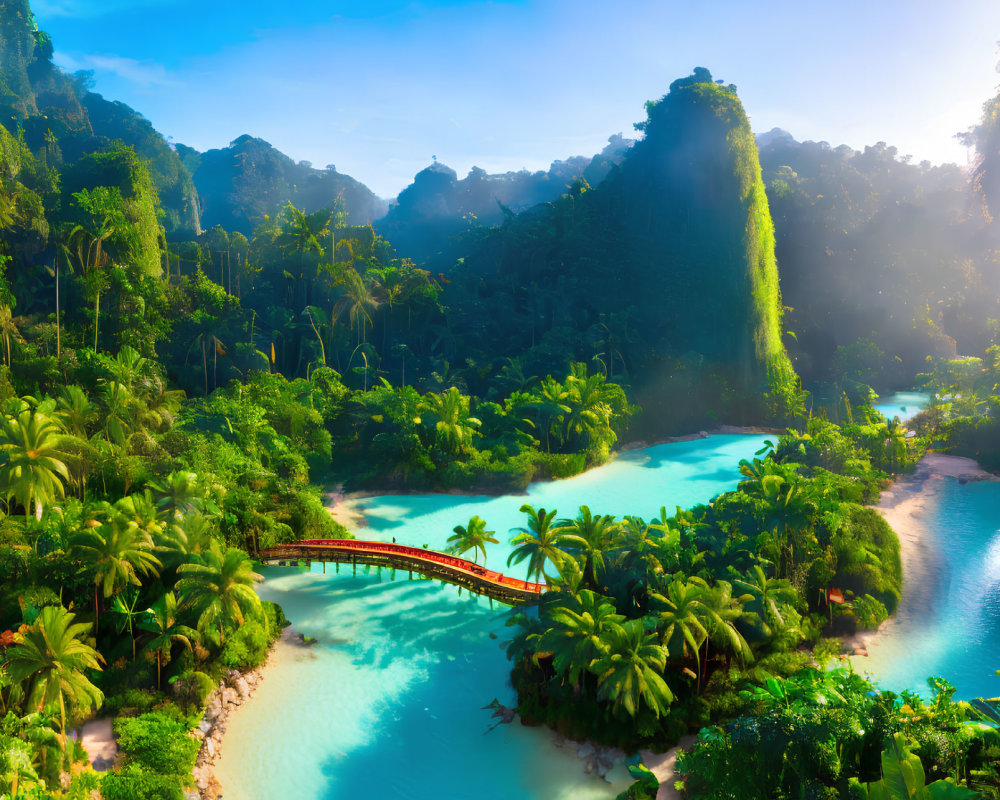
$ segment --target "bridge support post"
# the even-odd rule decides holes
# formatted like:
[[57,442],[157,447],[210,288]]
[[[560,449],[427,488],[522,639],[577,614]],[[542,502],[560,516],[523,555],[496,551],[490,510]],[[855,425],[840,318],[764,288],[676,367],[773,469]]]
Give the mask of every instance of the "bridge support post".
[[323,561],[322,564],[322,570],[323,574],[326,574],[326,561]]
[[356,557],[352,552],[352,565],[353,575],[356,576]]

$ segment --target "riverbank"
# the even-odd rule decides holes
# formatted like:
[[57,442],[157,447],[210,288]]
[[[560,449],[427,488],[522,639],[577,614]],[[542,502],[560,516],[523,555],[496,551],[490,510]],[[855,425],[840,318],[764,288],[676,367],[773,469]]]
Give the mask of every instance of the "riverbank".
[[[947,591],[950,570],[941,555],[939,545],[930,518],[938,503],[938,496],[946,481],[953,479],[960,484],[987,481],[1000,481],[999,477],[982,469],[974,459],[928,452],[917,465],[913,473],[899,478],[883,492],[876,508],[896,533],[899,540],[903,575],[903,593],[897,613],[874,631],[860,633],[851,640],[850,645],[870,652],[891,640],[902,619],[906,620],[915,615],[934,617]],[[852,662],[857,670],[862,670],[867,666],[865,661],[853,655]]]
[[[234,785],[233,776],[241,773],[238,759],[223,757],[223,740],[227,741],[231,747],[233,739],[240,737],[239,711],[254,694],[265,678],[272,674],[285,662],[308,656],[301,654],[309,648],[303,636],[288,626],[273,644],[265,662],[261,667],[244,674],[234,673],[209,695],[203,720],[196,732],[203,739],[193,774],[196,787],[202,800],[215,800],[224,796],[228,798],[238,797],[239,793],[226,789],[226,785]],[[228,732],[232,725],[234,732]]]
[[[438,491],[426,490],[360,490],[345,493],[343,483],[324,493],[328,512],[334,520],[352,533],[369,526],[363,501],[368,498],[427,496],[481,497],[488,498],[528,496],[529,492],[492,492],[472,489],[468,490],[452,489]],[[784,431],[757,426],[742,426],[722,425],[715,429],[673,437],[667,437],[654,442],[637,441],[629,443],[613,453],[607,462],[590,467],[582,473],[564,478],[532,482],[532,485],[554,484],[573,480],[613,464],[622,456],[632,455],[637,451],[667,444],[690,443],[716,436],[745,435],[770,435],[776,438]]]

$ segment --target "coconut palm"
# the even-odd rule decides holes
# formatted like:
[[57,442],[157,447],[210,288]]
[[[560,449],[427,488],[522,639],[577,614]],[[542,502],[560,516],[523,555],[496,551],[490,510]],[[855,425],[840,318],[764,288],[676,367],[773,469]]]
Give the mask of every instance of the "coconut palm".
[[69,473],[59,446],[64,432],[56,420],[37,410],[24,408],[14,417],[3,416],[0,420],[0,485],[7,499],[15,498],[24,508],[26,519],[33,509],[37,520],[41,520],[44,507],[58,497],[64,496],[63,480],[69,480]]
[[161,669],[169,663],[171,656],[171,650],[174,644],[180,644],[190,650],[192,646],[192,640],[198,636],[196,631],[178,622],[178,604],[176,595],[172,592],[168,592],[159,599],[148,609],[145,617],[138,626],[143,630],[152,633],[154,637],[145,645],[145,650],[153,655],[157,666],[157,687],[161,687]]
[[760,564],[755,564],[744,576],[733,581],[733,587],[744,594],[743,605],[745,611],[757,615],[764,634],[769,638],[787,626],[788,607],[793,606],[798,598],[798,594],[787,580],[768,578]]
[[537,430],[545,430],[546,452],[551,452],[551,441],[550,434],[553,427],[566,414],[570,412],[570,407],[566,402],[568,395],[566,390],[561,383],[548,375],[532,393],[533,400],[524,406],[526,409],[534,411],[538,418]]
[[156,575],[162,564],[153,552],[153,543],[148,533],[120,515],[116,515],[110,520],[74,536],[70,544],[70,554],[87,564],[93,575],[95,607],[95,627],[99,619],[100,597],[109,598],[127,585],[141,586],[140,575]]
[[474,553],[474,560],[477,564],[477,552],[481,551],[486,562],[486,543],[498,543],[493,531],[486,531],[486,522],[477,515],[470,518],[467,526],[458,525],[454,527],[454,533],[446,540],[453,544],[448,548],[447,552],[460,555],[471,549]]
[[452,386],[447,391],[440,393],[428,393],[420,402],[418,410],[435,422],[435,442],[446,452],[462,452],[471,441],[481,423],[479,419],[471,416],[469,406],[470,398],[462,394],[456,387]]
[[558,510],[547,511],[543,507],[536,511],[531,504],[525,504],[520,507],[520,512],[528,515],[527,528],[517,528],[518,535],[514,536],[510,543],[516,546],[508,558],[507,566],[528,560],[527,580],[534,575],[536,580],[544,579],[547,584],[552,582],[544,569],[547,561],[555,565],[557,569],[569,557],[559,546],[562,539],[562,533],[551,525]]
[[538,639],[535,652],[551,652],[553,656],[553,666],[557,673],[566,675],[571,683],[576,684],[582,672],[589,669],[594,661],[605,650],[604,638],[610,626],[620,623],[626,618],[616,613],[613,603],[607,598],[586,589],[571,597],[567,605],[558,605],[547,614],[551,624]]
[[100,670],[100,654],[81,639],[92,626],[88,623],[74,623],[74,614],[59,606],[48,606],[42,609],[35,621],[20,637],[20,641],[6,652],[7,670],[15,684],[20,684],[26,708],[40,711],[47,707],[58,707],[61,733],[64,748],[67,710],[76,708],[87,709],[99,707],[103,701],[103,693],[84,675],[84,670]]
[[180,577],[177,587],[183,605],[191,608],[197,617],[197,630],[213,638],[217,635],[223,645],[227,628],[242,625],[247,616],[260,617],[262,610],[259,598],[254,589],[254,584],[264,579],[252,570],[252,562],[242,551],[234,548],[221,549],[218,544],[214,544],[200,556],[200,562],[181,565],[178,570]]
[[611,701],[612,709],[616,711],[624,710],[630,717],[635,717],[642,702],[658,717],[667,712],[675,697],[662,677],[667,659],[667,649],[660,645],[656,633],[646,633],[641,620],[636,619],[620,624],[611,624],[603,639],[604,648],[590,668],[598,677],[598,699]]
[[116,595],[113,602],[111,612],[120,618],[120,624],[118,629],[119,635],[127,627],[129,631],[132,647],[132,657],[133,663],[136,655],[135,636],[135,622],[144,618],[146,611],[138,609],[139,593],[137,589],[133,591]]
[[702,680],[704,680],[708,657],[708,644],[710,643],[727,659],[734,658],[742,667],[754,660],[752,651],[736,624],[744,615],[742,603],[732,595],[732,586],[728,581],[720,580],[710,589],[702,594],[702,602],[707,610],[707,623],[706,658],[702,665]]
[[614,545],[616,537],[620,534],[620,528],[612,515],[593,515],[588,506],[581,505],[577,519],[560,519],[557,529],[566,544],[579,550],[585,557],[583,572],[585,577],[589,572],[593,587],[599,587],[599,571],[603,572],[605,568],[604,553]]
[[11,347],[11,338],[20,343],[24,343],[25,341],[18,328],[17,323],[13,316],[11,309],[8,305],[0,305],[0,339],[2,339],[3,349],[4,364],[10,367],[12,354]]
[[710,613],[702,598],[707,591],[707,585],[703,579],[691,577],[686,580],[675,579],[667,586],[666,595],[650,592],[650,597],[661,605],[663,610],[659,612],[658,630],[671,658],[682,659],[692,655],[700,670],[700,658],[699,649],[708,636],[707,624]]
[[73,435],[84,439],[88,437],[90,425],[98,419],[98,409],[80,386],[73,384],[61,388],[56,399],[56,416],[62,423],[68,432]]

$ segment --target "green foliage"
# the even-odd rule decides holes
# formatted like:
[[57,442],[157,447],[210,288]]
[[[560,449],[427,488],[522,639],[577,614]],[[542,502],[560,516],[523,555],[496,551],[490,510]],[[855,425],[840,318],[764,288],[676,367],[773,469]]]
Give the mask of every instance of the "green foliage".
[[224,667],[246,671],[260,666],[266,659],[270,642],[267,626],[255,620],[248,620],[234,631],[232,635],[227,638],[224,646],[219,656],[219,661]]
[[101,781],[100,787],[101,795],[107,800],[183,800],[184,793],[177,775],[159,773],[144,766],[140,763],[132,763],[119,770],[107,772]]
[[146,772],[172,778],[176,785],[190,785],[191,774],[200,745],[199,741],[188,735],[188,727],[176,713],[168,714],[161,711],[153,711],[134,718],[121,718],[115,721],[114,728],[116,738],[124,767],[135,766]]

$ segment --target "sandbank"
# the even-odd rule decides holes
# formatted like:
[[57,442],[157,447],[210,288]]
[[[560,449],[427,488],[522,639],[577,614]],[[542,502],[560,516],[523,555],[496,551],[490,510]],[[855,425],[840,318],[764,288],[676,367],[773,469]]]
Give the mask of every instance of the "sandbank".
[[[883,492],[876,508],[896,533],[899,539],[903,576],[903,592],[897,612],[876,631],[859,633],[850,643],[863,648],[877,647],[893,634],[893,629],[914,616],[923,616],[939,605],[942,587],[948,582],[948,569],[938,550],[934,532],[928,527],[928,518],[945,480],[954,479],[962,483],[981,481],[999,481],[1000,477],[983,470],[974,459],[928,452],[916,466],[914,472],[898,479]],[[866,662],[851,658],[856,669],[863,670]]]

